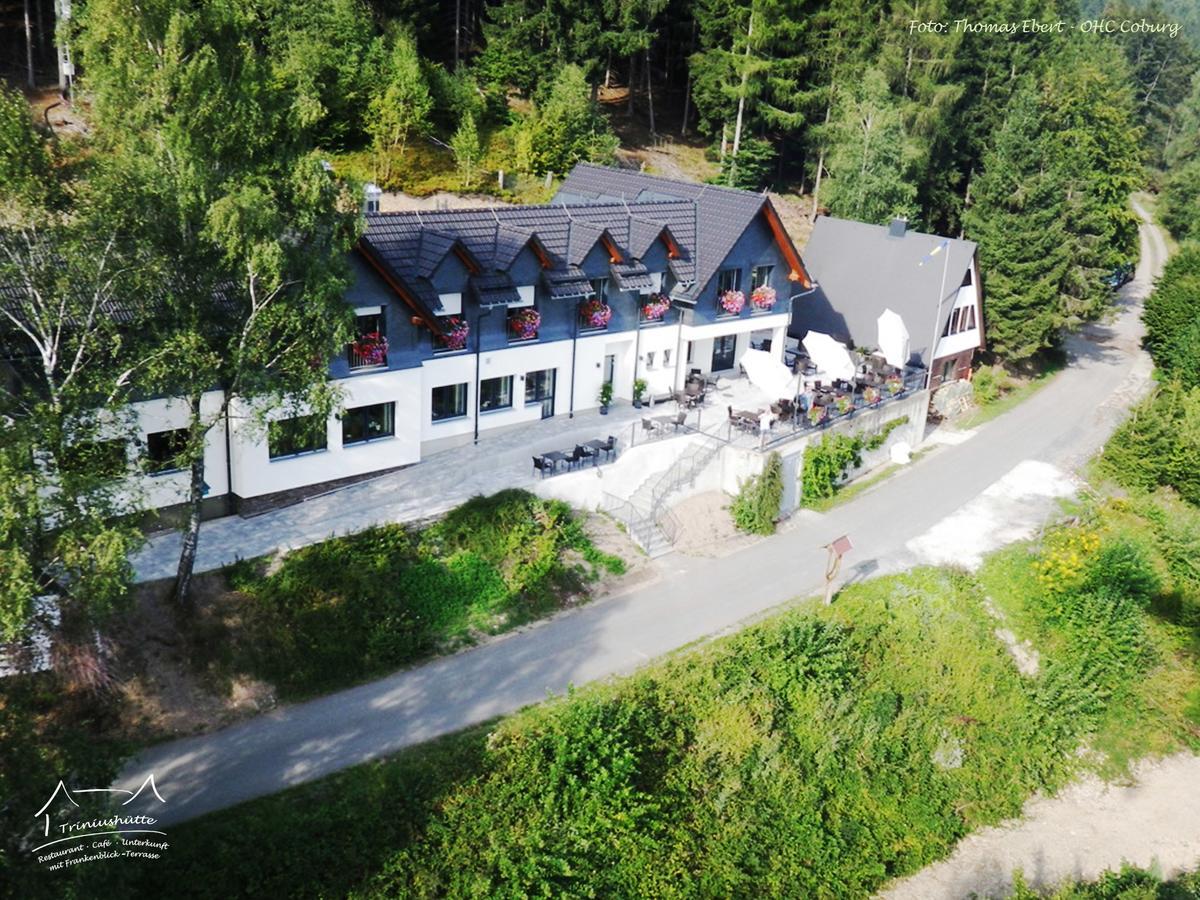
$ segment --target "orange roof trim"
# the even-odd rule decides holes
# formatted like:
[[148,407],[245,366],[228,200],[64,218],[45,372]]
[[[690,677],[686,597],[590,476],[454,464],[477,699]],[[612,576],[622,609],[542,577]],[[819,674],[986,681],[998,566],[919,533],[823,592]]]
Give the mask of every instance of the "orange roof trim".
[[806,288],[811,288],[812,284],[810,276],[804,266],[800,255],[783,225],[776,210],[768,199],[762,209],[764,215],[783,256],[789,267],[790,271],[788,277],[790,281],[799,282]]

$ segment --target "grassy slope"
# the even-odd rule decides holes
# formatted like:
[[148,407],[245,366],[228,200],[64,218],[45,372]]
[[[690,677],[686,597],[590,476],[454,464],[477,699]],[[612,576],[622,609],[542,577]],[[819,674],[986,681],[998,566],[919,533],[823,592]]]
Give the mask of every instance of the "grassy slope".
[[[1161,536],[1152,511],[1121,503],[1103,508],[1085,529],[1141,546],[1161,581],[1149,613],[1127,608],[1124,619],[1090,602],[1063,607],[1052,601],[1031,548],[1017,547],[991,558],[977,577],[929,568],[848,588],[831,609],[799,606],[736,635],[678,655],[617,683],[592,686],[500,721],[172,830],[172,865],[131,873],[130,893],[149,897],[170,887],[174,894],[340,896],[353,889],[370,896],[483,896],[556,895],[655,896],[763,894],[838,897],[865,896],[886,880],[945,854],[967,831],[1015,813],[1032,790],[1055,788],[1087,761],[1082,745],[1109,752],[1108,768],[1141,753],[1200,744],[1200,677],[1197,673],[1197,589],[1150,543]],[[982,606],[986,595],[1003,609],[1020,636],[1031,638],[1042,652],[1043,673],[1031,681],[1016,674]],[[1198,525],[1200,515],[1162,498],[1146,501]],[[1062,597],[1092,596],[1078,585]]]

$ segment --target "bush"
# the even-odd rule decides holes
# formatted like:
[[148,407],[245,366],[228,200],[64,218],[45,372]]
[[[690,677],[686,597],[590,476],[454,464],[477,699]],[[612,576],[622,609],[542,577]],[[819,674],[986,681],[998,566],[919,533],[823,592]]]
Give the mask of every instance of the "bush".
[[1186,246],[1169,261],[1152,294],[1146,299],[1143,317],[1146,327],[1145,344],[1165,378],[1178,380],[1186,389],[1200,386],[1200,312],[1195,301],[1200,294],[1200,246]]
[[767,457],[762,474],[750,477],[742,486],[732,506],[732,513],[735,524],[739,529],[754,534],[768,535],[775,532],[783,495],[782,463],[779,454],[773,452]]
[[1175,381],[1165,385],[1151,397],[1139,404],[1106,445],[1101,456],[1101,469],[1126,487],[1147,491],[1160,487],[1171,487],[1190,503],[1200,505],[1200,466],[1195,465],[1200,456],[1200,388],[1186,389]]
[[805,448],[802,472],[801,503],[810,506],[818,501],[833,498],[849,469],[862,465],[862,451],[878,449],[884,445],[892,431],[908,422],[907,415],[887,421],[878,433],[868,436],[860,433],[853,436],[839,435],[824,435],[819,443],[811,443]]
[[979,406],[986,406],[995,402],[1004,394],[1011,390],[1011,381],[1001,365],[983,366],[975,372],[972,381],[972,388],[974,400]]
[[[306,695],[369,677],[470,641],[476,634],[500,632],[549,612],[601,570],[623,571],[623,561],[597,551],[563,502],[542,500],[524,491],[512,490],[470,500],[419,533],[398,526],[385,526],[308,547],[287,556],[278,572],[263,578],[241,566],[229,572],[231,585],[247,595],[241,607],[246,627],[237,641],[233,664],[275,684],[283,696]],[[586,565],[570,565],[563,558],[567,550],[579,552]]]

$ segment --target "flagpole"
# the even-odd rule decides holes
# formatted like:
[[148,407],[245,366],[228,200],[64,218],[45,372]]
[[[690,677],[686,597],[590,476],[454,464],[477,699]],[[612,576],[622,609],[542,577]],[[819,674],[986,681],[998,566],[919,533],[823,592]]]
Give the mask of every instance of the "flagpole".
[[938,297],[937,312],[935,317],[933,338],[929,350],[929,361],[927,366],[926,389],[930,389],[932,382],[932,374],[935,357],[936,348],[941,332],[940,314],[944,300],[950,252],[949,251],[949,239],[943,241],[942,250],[945,254],[945,258],[942,277]]

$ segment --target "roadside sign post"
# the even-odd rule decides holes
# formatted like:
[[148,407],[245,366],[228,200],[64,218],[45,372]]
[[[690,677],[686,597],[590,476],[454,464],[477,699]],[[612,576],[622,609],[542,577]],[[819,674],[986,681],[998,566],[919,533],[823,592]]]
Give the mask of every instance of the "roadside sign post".
[[825,584],[824,605],[829,606],[832,601],[834,582],[839,572],[843,556],[853,548],[852,543],[847,535],[842,535],[829,544],[823,546],[829,551],[825,574]]

